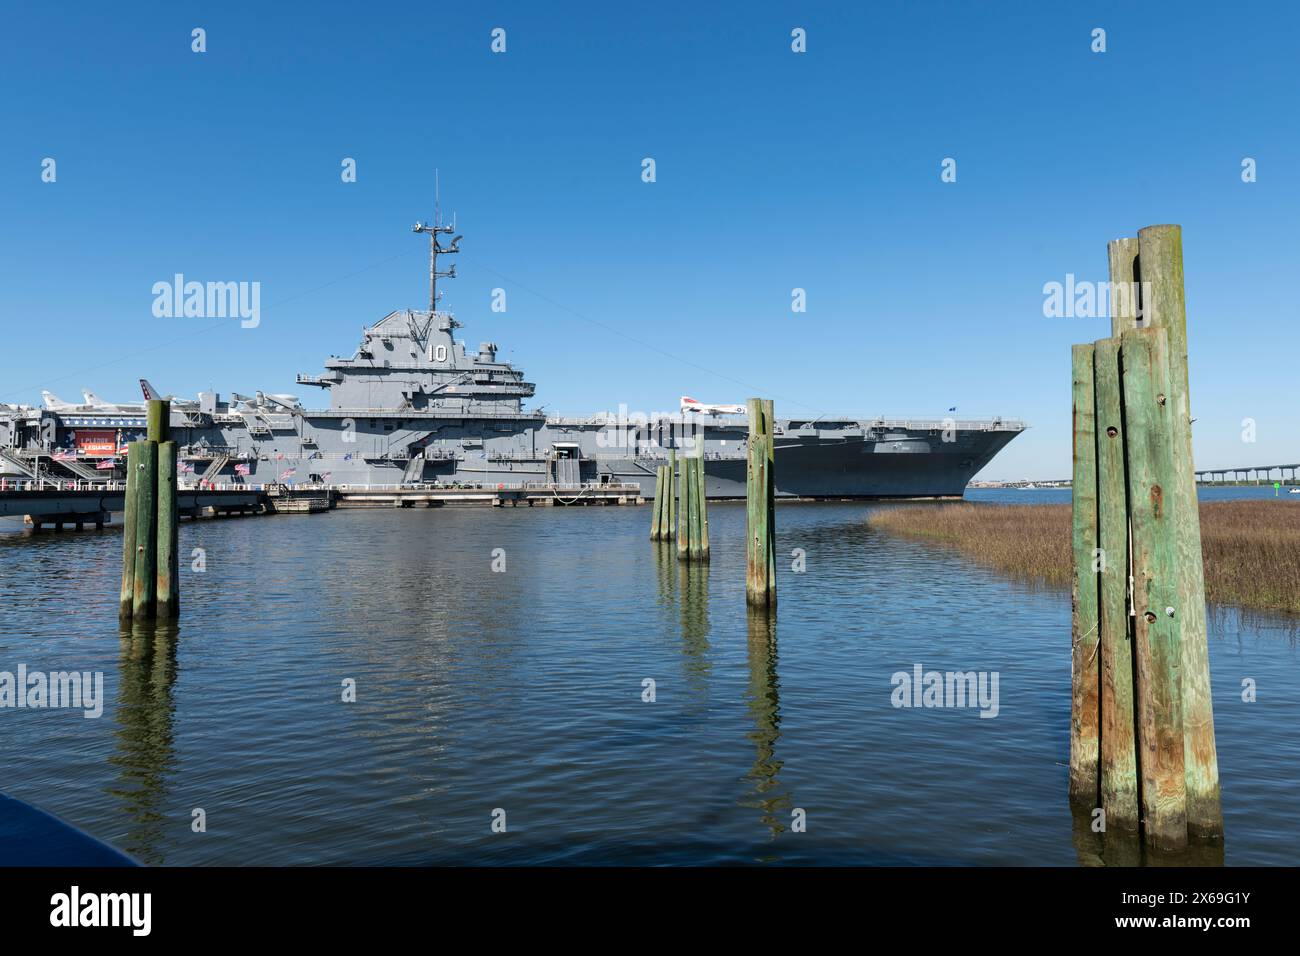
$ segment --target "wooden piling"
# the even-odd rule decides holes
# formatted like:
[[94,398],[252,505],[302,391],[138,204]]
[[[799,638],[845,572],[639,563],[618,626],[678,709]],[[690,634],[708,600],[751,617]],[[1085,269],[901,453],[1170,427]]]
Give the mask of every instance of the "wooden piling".
[[699,455],[696,468],[699,528],[699,546],[697,560],[708,561],[710,551],[706,483],[705,462],[703,456],[703,438],[701,437]]
[[165,441],[158,444],[156,567],[156,588],[157,614],[159,618],[171,617],[179,614],[178,545],[178,518],[176,492],[177,466],[177,447],[175,441]]
[[654,541],[662,540],[664,536],[665,486],[664,476],[665,466],[658,466],[656,473],[656,483],[650,539]]
[[697,474],[700,459],[694,456],[687,458],[687,471],[690,488],[689,530],[688,543],[688,560],[695,561],[700,559],[702,546],[701,527],[701,506]]
[[135,505],[136,514],[135,559],[132,616],[137,619],[150,616],[155,612],[156,598],[156,543],[157,525],[156,514],[157,442],[145,441],[136,443],[139,447],[139,466]]
[[1208,655],[1203,561],[1191,429],[1187,333],[1181,229],[1178,225],[1155,225],[1139,230],[1139,268],[1144,289],[1143,320],[1148,327],[1166,329],[1168,358],[1167,402],[1172,438],[1172,479],[1165,491],[1173,522],[1178,551],[1177,568],[1178,623],[1181,651],[1187,827],[1190,835],[1199,839],[1221,839],[1223,828]]
[[1109,830],[1141,828],[1148,846],[1179,851],[1192,839],[1208,839],[1221,849],[1222,821],[1205,624],[1204,577],[1192,445],[1180,227],[1167,225],[1142,228],[1138,236],[1109,243],[1112,336],[1092,346],[1096,469],[1091,481],[1079,458],[1079,356],[1088,346],[1075,346],[1075,682],[1072,721],[1071,798],[1082,802],[1076,746],[1086,759],[1089,742],[1081,737],[1078,655],[1089,576],[1085,565],[1088,499],[1094,492],[1098,543],[1097,618],[1100,652],[1099,788]]
[[1178,413],[1169,402],[1168,334],[1164,328],[1136,328],[1122,333],[1122,381],[1129,468],[1128,483],[1132,540],[1135,663],[1137,671],[1137,734],[1145,840],[1158,849],[1177,849],[1186,845],[1187,833],[1180,619],[1184,611],[1178,589],[1180,552],[1174,516],[1177,507],[1170,497],[1175,468],[1171,418]]
[[747,549],[746,586],[747,602],[757,608],[776,604],[774,478],[773,401],[752,398],[747,401],[749,422],[749,442],[747,458]]
[[165,400],[149,400],[146,404],[146,420],[148,441],[159,442],[168,440],[170,436],[170,402]]
[[1125,442],[1120,377],[1120,339],[1112,337],[1095,342],[1094,359],[1096,447],[1097,451],[1098,577],[1099,608],[1098,627],[1101,666],[1099,768],[1100,804],[1105,812],[1107,829],[1137,831],[1140,822],[1136,762],[1133,687],[1133,652],[1128,590],[1129,574],[1127,478],[1125,464]]
[[692,459],[688,456],[683,456],[680,463],[679,498],[677,538],[677,552],[679,560],[688,561],[690,556],[691,500],[692,483],[689,479],[690,468],[689,464]]
[[126,472],[127,480],[124,498],[123,527],[123,555],[119,613],[121,618],[130,618],[133,612],[134,592],[134,579],[136,556],[136,496],[138,492],[140,461],[139,443],[131,443],[128,447]]
[[1074,576],[1072,588],[1071,729],[1069,796],[1071,804],[1080,808],[1096,808],[1099,798],[1098,762],[1099,740],[1098,575],[1094,569],[1094,553],[1097,546],[1097,491],[1095,429],[1094,347],[1090,344],[1072,346],[1073,414],[1072,544],[1074,559]]
[[1108,243],[1110,294],[1111,335],[1118,340],[1124,331],[1137,326],[1137,313],[1140,303],[1139,241],[1135,238],[1121,238]]
[[660,480],[664,486],[664,492],[662,498],[662,510],[660,516],[660,540],[671,540],[670,516],[672,491],[672,483],[668,464],[658,467],[661,475]]
[[668,483],[666,492],[667,520],[664,537],[667,540],[672,540],[676,530],[677,515],[676,496],[676,482],[677,458],[675,449],[668,449],[668,463],[666,467]]
[[688,561],[707,561],[709,556],[709,542],[704,467],[702,453],[683,457],[681,461],[682,472],[680,510],[677,529],[678,558]]

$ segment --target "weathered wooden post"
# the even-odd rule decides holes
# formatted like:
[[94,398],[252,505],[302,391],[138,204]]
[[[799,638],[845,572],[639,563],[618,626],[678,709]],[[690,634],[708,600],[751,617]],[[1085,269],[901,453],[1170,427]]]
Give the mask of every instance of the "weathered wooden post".
[[1110,311],[1112,326],[1112,337],[1119,339],[1123,332],[1137,326],[1137,315],[1140,304],[1139,244],[1136,238],[1122,238],[1108,242],[1108,254],[1110,289]]
[[1203,562],[1191,432],[1186,315],[1181,229],[1178,225],[1155,225],[1139,230],[1139,267],[1144,291],[1143,316],[1146,326],[1166,329],[1168,350],[1167,407],[1170,411],[1173,462],[1172,481],[1163,489],[1172,514],[1177,548],[1177,615],[1180,636],[1187,813],[1187,828],[1192,837],[1219,838],[1222,834],[1222,816],[1208,656]]
[[1137,239],[1121,238],[1108,243],[1111,337],[1095,343],[1094,359],[1096,414],[1099,568],[1099,632],[1101,663],[1100,706],[1100,802],[1108,829],[1135,832],[1140,826],[1139,784],[1137,780],[1133,637],[1129,598],[1131,570],[1129,512],[1121,376],[1121,335],[1136,326],[1140,299]]
[[688,561],[706,561],[709,555],[709,546],[704,478],[704,463],[701,450],[697,454],[684,456],[681,460],[682,468],[680,513],[678,517],[677,537],[679,558]]
[[1094,358],[1096,447],[1097,452],[1098,574],[1099,609],[1098,624],[1101,668],[1100,687],[1100,806],[1104,809],[1107,829],[1135,831],[1139,828],[1138,790],[1135,749],[1135,719],[1133,695],[1133,654],[1128,595],[1129,561],[1128,539],[1129,533],[1125,444],[1120,375],[1120,339],[1113,337],[1095,342]]
[[746,585],[747,603],[756,606],[767,606],[776,604],[774,477],[773,404],[771,400],[752,398],[748,400],[749,438],[747,461],[747,550]]
[[[1146,843],[1158,849],[1182,849],[1190,838],[1221,839],[1222,822],[1206,636],[1203,570],[1188,399],[1185,301],[1179,226],[1154,226],[1109,244],[1112,335],[1090,346],[1075,346],[1075,461],[1074,494],[1075,606],[1071,778],[1071,801],[1085,807],[1090,786],[1085,765],[1090,751],[1099,757],[1099,796],[1109,830],[1142,829]],[[1080,679],[1079,650],[1088,633],[1086,590],[1094,582],[1100,658],[1099,725],[1090,729],[1077,716],[1096,712]],[[1081,355],[1090,349],[1092,358],[1095,472],[1080,456]],[[1095,518],[1096,577],[1085,564],[1090,511]],[[1092,679],[1091,666],[1082,672],[1084,681]]]
[[699,560],[702,546],[701,531],[701,506],[697,474],[700,459],[694,456],[687,458],[687,471],[690,490],[689,530],[688,543],[688,560],[693,561]]
[[123,525],[123,558],[119,614],[121,618],[128,619],[132,616],[134,597],[134,577],[136,558],[136,500],[140,479],[139,473],[141,465],[139,443],[132,443],[128,446],[126,488],[124,494]]
[[652,525],[650,537],[651,541],[658,541],[664,539],[664,521],[666,489],[665,482],[665,466],[657,466],[656,477],[656,485],[653,509]]
[[177,469],[177,447],[175,441],[165,441],[158,444],[158,478],[156,582],[157,610],[158,617],[171,617],[179,614],[178,543],[178,516],[176,495]]
[[680,463],[681,471],[679,486],[679,500],[677,538],[677,548],[678,558],[683,561],[688,561],[690,556],[690,548],[692,513],[691,501],[692,483],[689,479],[691,457],[683,456]]
[[677,459],[675,449],[670,448],[668,452],[667,477],[668,481],[666,493],[667,522],[663,539],[671,541],[675,533],[677,519],[676,496],[676,463]]
[[170,425],[169,421],[170,411],[170,402],[165,400],[149,400],[146,404],[146,416],[147,436],[148,440],[156,443],[168,440],[170,436]]
[[133,584],[133,618],[140,619],[154,614],[156,600],[156,539],[157,527],[156,512],[157,506],[156,489],[158,445],[155,441],[137,441],[139,462],[136,502],[135,562]]
[[1072,540],[1074,571],[1072,590],[1071,731],[1069,794],[1071,803],[1082,810],[1096,807],[1099,794],[1098,778],[1099,728],[1098,588],[1095,563],[1097,543],[1097,488],[1095,427],[1094,347],[1090,344],[1072,346],[1073,415]]
[[1132,522],[1134,640],[1138,690],[1137,709],[1143,813],[1147,842],[1161,849],[1176,849],[1186,845],[1187,835],[1180,631],[1179,564],[1175,503],[1167,497],[1175,468],[1172,416],[1178,414],[1169,401],[1168,333],[1162,328],[1143,328],[1127,331],[1122,335],[1123,391],[1128,446],[1130,518]]
[[697,491],[699,527],[698,535],[699,543],[698,553],[694,558],[706,562],[709,558],[710,548],[708,522],[705,466],[703,437],[701,436],[696,468]]

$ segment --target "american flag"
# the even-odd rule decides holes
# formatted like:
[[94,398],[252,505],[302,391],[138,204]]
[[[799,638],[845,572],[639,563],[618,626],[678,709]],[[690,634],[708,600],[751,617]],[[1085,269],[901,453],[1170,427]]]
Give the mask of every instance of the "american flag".
[[291,477],[296,473],[296,469],[289,469],[282,473],[279,480],[284,481]]
[[194,469],[192,464],[184,461],[178,462],[178,470],[183,474],[193,473]]
[[113,459],[109,458],[100,460],[96,465],[96,470],[111,470],[115,467],[116,461]]
[[75,459],[75,454],[67,451],[58,451],[53,454],[53,460],[60,461],[72,460]]
[[276,460],[283,460],[285,456],[284,455],[283,453],[280,453],[276,455]]
[[332,476],[332,472],[327,472],[322,475],[322,481],[328,481]]
[[250,473],[250,466],[247,464],[236,464],[234,470],[237,475],[248,476]]

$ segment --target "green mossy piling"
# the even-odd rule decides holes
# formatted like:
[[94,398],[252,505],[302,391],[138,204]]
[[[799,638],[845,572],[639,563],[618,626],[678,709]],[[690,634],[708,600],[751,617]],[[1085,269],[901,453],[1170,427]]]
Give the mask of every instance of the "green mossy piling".
[[702,440],[696,454],[683,456],[681,460],[680,501],[676,516],[677,526],[677,552],[680,560],[703,563],[709,559],[709,541]]
[[748,604],[758,607],[773,606],[776,602],[774,478],[773,401],[751,398],[747,403],[749,422],[749,441],[747,459],[746,501],[747,505],[746,525],[747,529],[746,594]]
[[1098,787],[1099,719],[1098,595],[1095,568],[1097,541],[1097,505],[1095,427],[1094,349],[1093,345],[1075,345],[1072,350],[1073,498],[1072,546],[1075,572],[1072,584],[1071,741],[1069,790],[1071,803],[1095,805]]
[[135,442],[128,445],[127,464],[127,482],[124,498],[123,525],[123,562],[120,597],[120,618],[129,620],[133,613],[135,560],[136,552],[136,490],[139,484],[140,456],[141,443]]
[[123,567],[119,614],[121,618],[173,617],[179,613],[177,470],[177,446],[169,437],[170,404],[166,401],[150,400],[146,408],[147,439],[129,445],[124,510]]
[[[1076,809],[1104,808],[1108,830],[1141,830],[1148,846],[1179,851],[1190,839],[1220,841],[1223,831],[1206,636],[1204,568],[1192,453],[1181,227],[1161,224],[1109,244],[1112,336],[1094,344],[1074,346],[1074,626],[1070,798]],[[1094,674],[1099,675],[1098,693],[1090,696]]]

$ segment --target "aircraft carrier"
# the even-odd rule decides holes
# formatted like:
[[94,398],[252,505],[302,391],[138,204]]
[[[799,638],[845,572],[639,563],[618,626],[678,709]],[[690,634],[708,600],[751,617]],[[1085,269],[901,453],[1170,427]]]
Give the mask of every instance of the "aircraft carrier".
[[[632,414],[623,409],[580,418],[552,416],[523,407],[536,388],[487,341],[471,352],[454,334],[461,324],[439,305],[438,278],[455,277],[455,268],[439,272],[439,257],[459,252],[459,234],[444,246],[440,237],[456,231],[438,221],[414,227],[430,240],[430,309],[394,311],[366,329],[353,355],[328,359],[321,374],[299,374],[296,382],[328,393],[328,408],[308,408],[291,394],[200,392],[195,400],[172,399],[171,430],[178,443],[182,484],[315,484],[336,486],[498,484],[640,484],[643,496],[653,496],[657,469],[671,450],[705,457],[706,491],[710,499],[745,496],[747,422],[743,415],[725,414],[730,406],[701,406],[685,398],[674,412]],[[775,422],[776,489],[779,496],[816,499],[961,497],[969,480],[1026,426],[1014,420],[921,420],[812,415]],[[0,405],[0,480],[45,479],[88,482],[122,479],[126,443],[145,436],[144,404],[105,403],[86,391],[84,403],[67,403],[46,392],[44,407]],[[162,397],[141,379],[145,399]]]

